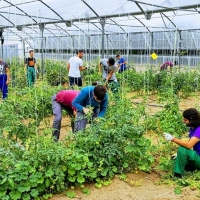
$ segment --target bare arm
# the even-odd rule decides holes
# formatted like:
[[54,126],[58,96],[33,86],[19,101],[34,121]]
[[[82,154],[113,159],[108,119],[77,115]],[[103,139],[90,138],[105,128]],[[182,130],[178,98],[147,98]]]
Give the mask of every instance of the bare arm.
[[86,67],[79,66],[79,70],[82,71],[86,70],[88,68]]
[[196,137],[192,137],[189,141],[185,141],[175,138],[171,141],[173,142],[180,145],[189,149],[193,147],[199,140],[200,142],[200,139]]
[[25,74],[27,70],[27,64],[25,64],[24,69]]
[[9,84],[11,80],[10,74],[10,70],[7,66],[6,71],[7,79],[6,84],[8,85]]
[[101,74],[102,70],[102,68],[101,63],[98,63],[98,73]]
[[68,63],[67,65],[67,69],[69,72],[70,68],[70,63]]
[[37,64],[35,60],[34,65],[34,67],[37,71]]
[[107,84],[113,74],[114,72],[114,70],[110,71],[110,72],[107,77],[106,82]]

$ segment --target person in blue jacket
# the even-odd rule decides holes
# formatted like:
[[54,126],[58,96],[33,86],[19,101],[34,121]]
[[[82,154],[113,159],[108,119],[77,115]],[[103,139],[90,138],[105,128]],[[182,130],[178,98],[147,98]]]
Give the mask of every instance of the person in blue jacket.
[[126,62],[124,58],[119,55],[116,56],[116,57],[118,60],[118,70],[119,68],[118,72],[121,73],[126,70]]
[[108,96],[106,87],[102,85],[98,85],[96,86],[87,86],[81,89],[81,90],[78,96],[73,100],[72,105],[76,110],[76,116],[74,125],[75,131],[76,132],[85,129],[87,124],[90,120],[92,120],[97,117],[104,117],[104,114],[105,116],[108,105]]

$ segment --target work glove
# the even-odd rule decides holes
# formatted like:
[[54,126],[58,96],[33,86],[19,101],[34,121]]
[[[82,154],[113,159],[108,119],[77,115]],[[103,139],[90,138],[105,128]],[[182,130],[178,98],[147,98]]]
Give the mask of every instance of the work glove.
[[83,111],[85,115],[87,115],[92,113],[92,110],[89,108],[85,108],[84,106]]
[[172,134],[167,133],[163,133],[164,136],[166,140],[170,141],[174,139],[174,136],[170,135]]
[[171,158],[175,160],[177,157],[177,153],[176,153],[172,155]]

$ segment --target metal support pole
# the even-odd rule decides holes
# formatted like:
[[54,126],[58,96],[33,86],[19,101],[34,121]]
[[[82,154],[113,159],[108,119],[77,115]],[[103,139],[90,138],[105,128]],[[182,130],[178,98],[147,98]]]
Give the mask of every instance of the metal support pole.
[[182,40],[181,35],[181,31],[179,31],[179,43],[178,56],[178,60],[179,70],[180,68],[180,55],[181,51],[180,53],[181,49],[181,42]]
[[127,57],[127,61],[128,63],[129,53],[129,48],[130,50],[129,43],[129,35],[130,34],[126,33],[126,38],[127,52],[126,53]]
[[100,21],[102,28],[102,60],[104,57],[104,48],[105,50],[104,45],[105,29],[105,24],[106,20],[104,19],[100,19]]
[[24,62],[25,63],[26,56],[25,51],[25,41],[26,40],[22,39],[23,50],[23,54]]
[[90,36],[88,36],[88,40],[89,48],[89,61],[91,61],[91,40]]
[[[153,33],[153,32],[149,34],[151,34],[151,38],[149,39],[151,39],[150,44],[150,53],[151,55],[154,51],[153,37]],[[150,64],[152,64],[152,59],[150,59]]]
[[0,29],[0,33],[1,43],[1,58],[3,61],[3,48],[4,40],[3,33],[4,29]]
[[41,50],[42,50],[41,54],[41,58],[42,72],[42,79],[43,81],[44,69],[44,53],[43,55],[44,51],[44,47],[43,49],[44,45],[43,40],[43,34],[45,26],[44,24],[40,24],[39,26],[41,33]]
[[1,44],[2,56],[2,60],[4,59],[3,56],[4,58],[3,53],[3,47],[4,41],[4,37],[2,35],[1,40]]
[[71,51],[73,57],[74,54],[74,49],[75,51],[74,46],[74,36],[71,36],[72,44],[72,53]]

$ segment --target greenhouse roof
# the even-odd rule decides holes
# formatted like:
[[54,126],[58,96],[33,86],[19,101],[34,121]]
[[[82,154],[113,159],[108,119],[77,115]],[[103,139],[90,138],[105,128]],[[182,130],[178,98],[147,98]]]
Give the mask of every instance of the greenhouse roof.
[[18,0],[2,0],[0,3],[1,10],[0,17],[1,34],[8,39],[16,39],[21,40],[25,38],[32,38],[41,37],[42,31],[44,37],[57,36],[87,35],[102,34],[102,30],[106,34],[113,34],[146,32],[165,31],[179,31],[184,30],[199,29],[200,19],[200,0],[162,0],[158,1],[154,0],[142,0],[138,1],[134,0],[103,0],[99,1],[95,0]]

